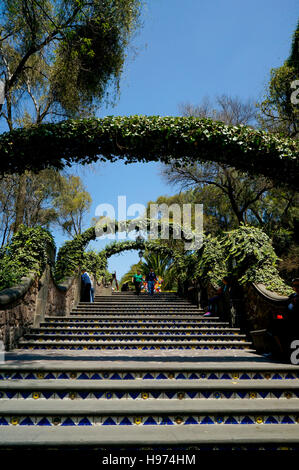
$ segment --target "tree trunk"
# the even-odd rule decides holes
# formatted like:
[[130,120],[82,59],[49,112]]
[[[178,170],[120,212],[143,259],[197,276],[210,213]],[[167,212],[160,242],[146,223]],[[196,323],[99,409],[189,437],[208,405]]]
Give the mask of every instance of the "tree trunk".
[[27,178],[26,172],[25,172],[20,175],[18,187],[16,200],[15,207],[15,216],[14,233],[16,233],[23,222],[24,220],[25,207],[26,191],[26,176]]

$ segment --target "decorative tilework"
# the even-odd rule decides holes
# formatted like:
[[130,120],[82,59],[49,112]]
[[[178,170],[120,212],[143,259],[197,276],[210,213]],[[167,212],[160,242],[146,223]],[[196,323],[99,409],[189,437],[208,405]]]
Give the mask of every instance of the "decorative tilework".
[[0,425],[45,426],[95,426],[102,425],[106,426],[129,425],[157,425],[161,426],[178,425],[218,425],[222,424],[226,425],[241,424],[256,424],[266,426],[269,424],[290,424],[295,425],[299,423],[299,416],[291,415],[245,415],[241,416],[235,415],[210,415],[192,416],[188,415],[178,416],[168,416],[170,415],[158,416],[153,415],[145,416],[105,416],[59,416],[51,418],[46,416],[17,416],[19,417],[0,416]]

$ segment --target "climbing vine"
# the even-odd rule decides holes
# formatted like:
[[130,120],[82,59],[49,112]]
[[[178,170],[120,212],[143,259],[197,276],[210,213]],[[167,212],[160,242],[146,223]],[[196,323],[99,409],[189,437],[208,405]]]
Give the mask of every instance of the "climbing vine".
[[196,278],[200,278],[204,281],[210,281],[213,285],[217,285],[222,278],[228,274],[228,269],[227,264],[225,258],[224,251],[221,242],[218,238],[209,235],[204,237],[202,249],[198,252],[192,255],[193,260],[193,264],[195,264],[195,269],[194,274]]
[[102,251],[99,253],[93,250],[89,250],[83,253],[82,261],[82,265],[81,267],[86,269],[88,273],[92,274],[95,280],[100,281],[104,278],[106,279],[109,277],[110,279],[110,274],[107,269],[107,259],[105,255]]
[[0,250],[0,290],[18,284],[22,277],[34,272],[40,277],[47,263],[51,265],[55,254],[55,244],[52,235],[45,229],[38,226],[33,228],[20,226],[19,232],[15,233],[9,245],[6,246]]
[[81,234],[77,236],[72,240],[66,242],[60,249],[58,253],[55,268],[55,277],[58,282],[66,278],[74,275],[74,274],[80,266],[82,267],[84,263],[84,253],[87,246],[90,241],[96,238],[95,229],[93,226]]
[[117,158],[124,159],[126,163],[160,161],[167,163],[174,160],[179,164],[200,161],[213,161],[230,165],[252,174],[261,174],[272,178],[279,183],[298,189],[298,161],[299,145],[298,141],[284,138],[245,126],[230,126],[209,119],[190,117],[133,116],[129,117],[116,117],[110,116],[102,119],[95,118],[65,121],[32,126],[28,128],[19,129],[0,135],[0,148],[1,170],[4,173],[22,172],[26,169],[37,171],[50,167],[61,169],[74,163],[87,164],[98,160],[114,162]]
[[[227,232],[222,238],[216,238],[209,235],[203,237],[203,244],[200,250],[191,253],[173,249],[157,240],[139,240],[114,242],[98,253],[94,251],[85,251],[89,241],[96,238],[95,226],[90,228],[74,239],[65,243],[60,249],[57,258],[55,268],[55,275],[57,282],[75,274],[79,267],[85,267],[94,275],[97,280],[107,276],[107,259],[111,256],[125,250],[140,249],[150,251],[155,251],[172,256],[177,278],[183,281],[187,279],[199,279],[204,282],[210,282],[215,285],[226,275],[233,275],[242,284],[252,282],[264,284],[268,289],[286,296],[293,291],[286,285],[280,276],[276,266],[278,260],[268,236],[258,228],[241,225],[238,229]],[[55,246],[52,235],[46,230],[40,227],[29,228],[22,226],[18,232],[14,235],[9,245],[0,250],[0,289],[15,285],[31,271],[40,276],[47,264],[53,265]]]
[[227,264],[229,272],[235,276],[241,284],[249,282],[262,283],[270,290],[284,295],[292,293],[292,289],[288,287],[280,276],[277,267],[278,258],[272,246],[270,238],[261,230],[255,227],[241,225],[238,229],[228,232],[223,238],[221,242],[221,246],[225,255],[225,261]]
[[[57,281],[61,281],[67,277],[74,275],[79,266],[83,266],[84,262],[84,253],[87,246],[90,241],[95,239],[101,228],[101,233],[114,233],[122,229],[126,230],[128,226],[138,231],[145,231],[150,230],[151,220],[146,218],[118,222],[116,221],[102,221],[95,226],[88,229],[83,233],[79,235],[72,240],[66,242],[60,249],[57,256],[55,271]],[[104,266],[104,259],[112,255],[128,249],[137,249],[144,248],[144,242],[140,242],[132,241],[124,241],[122,242],[114,242],[106,247],[103,251],[99,253],[98,264]],[[180,235],[185,241],[190,241],[195,234],[192,230],[180,226],[174,222],[156,221],[158,234],[167,227],[171,236],[176,236]],[[147,245],[151,250],[167,251],[167,247],[150,240]]]
[[71,241],[66,242],[60,250],[58,254],[56,265],[56,279],[60,281],[75,274],[79,266],[84,267],[98,280],[104,277],[107,278],[107,261],[109,257],[127,250],[142,250],[157,251],[169,254],[173,252],[169,248],[154,241],[136,240],[115,241],[106,246],[102,251],[96,252],[92,250],[84,251],[90,240],[95,239],[95,231],[89,228],[88,230]]

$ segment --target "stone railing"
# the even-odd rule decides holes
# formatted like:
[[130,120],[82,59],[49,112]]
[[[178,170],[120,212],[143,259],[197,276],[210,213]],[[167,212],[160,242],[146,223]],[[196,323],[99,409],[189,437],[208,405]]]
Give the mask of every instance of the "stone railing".
[[6,351],[15,347],[20,337],[22,337],[29,327],[38,327],[45,317],[53,315],[62,316],[67,316],[80,300],[81,282],[79,273],[75,276],[58,285],[55,281],[52,275],[50,266],[48,265],[39,279],[34,273],[23,279],[19,285],[0,291],[0,341],[3,341]]
[[244,290],[244,303],[246,307],[246,315],[251,327],[253,330],[262,329],[267,329],[274,314],[283,313],[287,305],[288,296],[282,296],[266,289],[264,285],[251,283],[253,284],[248,284]]
[[[258,331],[263,331],[267,329],[273,316],[273,315],[281,313],[286,309],[288,297],[279,295],[266,289],[262,284],[251,283],[241,286],[235,286],[227,295],[223,296],[218,306],[218,312],[221,319],[229,322],[232,327],[239,327],[248,334]],[[193,304],[197,304],[199,308],[208,306],[208,299],[214,296],[216,292],[215,288],[211,283],[203,287],[199,281],[195,281],[181,285],[179,295],[190,300]]]
[[269,341],[269,336],[267,333],[271,320],[278,314],[282,314],[286,311],[288,297],[277,294],[266,289],[264,285],[260,284],[249,284],[244,292],[244,303],[246,307],[245,313],[247,318],[249,333],[255,349],[258,353],[270,352],[272,347]]

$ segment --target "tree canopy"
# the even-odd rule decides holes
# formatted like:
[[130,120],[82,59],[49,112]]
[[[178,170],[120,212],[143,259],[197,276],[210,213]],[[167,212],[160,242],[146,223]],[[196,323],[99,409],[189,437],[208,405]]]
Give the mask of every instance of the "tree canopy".
[[138,25],[141,4],[140,0],[33,0],[2,0],[0,7],[0,73],[4,82],[4,92],[6,104],[10,100],[11,94],[17,90],[22,93],[28,84],[47,89],[47,95],[69,113],[77,112],[82,105],[100,101],[104,98],[108,85],[114,84],[117,91],[130,37]]
[[299,69],[299,20],[293,36],[290,55],[281,67],[271,69],[270,74],[270,80],[266,89],[266,93],[264,99],[259,106],[260,110],[259,117],[259,121],[263,129],[286,136],[298,139],[299,131],[299,110],[298,103],[292,99],[293,92],[297,96],[298,92],[293,90],[298,88]]

